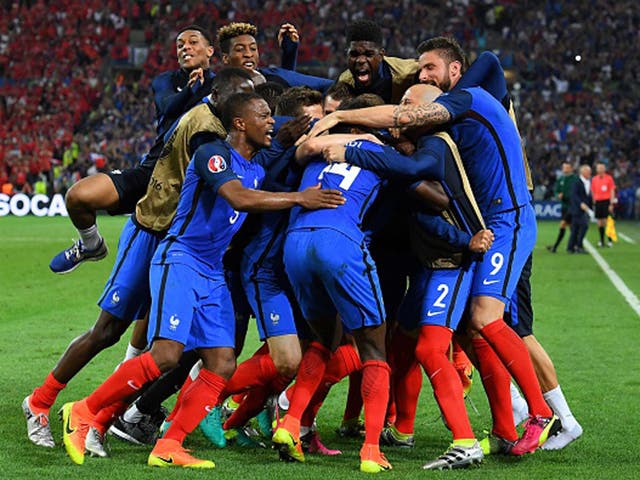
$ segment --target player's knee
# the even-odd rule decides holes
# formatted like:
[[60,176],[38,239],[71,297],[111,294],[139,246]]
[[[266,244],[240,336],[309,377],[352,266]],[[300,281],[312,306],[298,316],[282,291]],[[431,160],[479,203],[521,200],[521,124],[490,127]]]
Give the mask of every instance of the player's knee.
[[202,358],[203,362],[203,368],[211,371],[223,378],[228,380],[234,374],[236,367],[236,357],[233,348],[216,348],[214,349],[207,349]]
[[159,345],[161,344],[154,343],[150,351],[151,355],[159,370],[163,373],[172,370],[178,366],[182,353],[182,349],[180,345],[173,346],[166,344]]
[[416,357],[424,368],[428,375],[430,375],[436,371],[440,367],[442,359],[447,360],[446,351],[436,345],[430,343],[425,341],[419,341],[416,347]]
[[80,183],[76,183],[69,189],[65,197],[65,201],[67,209],[71,210],[75,210],[84,208],[88,207],[88,190]]
[[88,338],[96,350],[100,351],[110,347],[117,343],[126,329],[126,325],[122,325],[123,322],[115,318],[110,321],[105,323],[100,322],[93,327],[89,332]]
[[301,356],[294,353],[287,353],[283,355],[278,355],[273,357],[274,364],[279,374],[286,377],[293,378],[296,374],[301,360]]

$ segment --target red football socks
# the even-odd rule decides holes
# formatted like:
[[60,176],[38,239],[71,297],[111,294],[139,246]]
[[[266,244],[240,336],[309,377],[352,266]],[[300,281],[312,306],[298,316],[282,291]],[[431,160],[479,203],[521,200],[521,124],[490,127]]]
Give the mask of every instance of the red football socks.
[[213,372],[203,368],[196,379],[191,386],[184,394],[180,408],[176,413],[172,422],[164,437],[167,439],[172,439],[182,443],[187,435],[195,429],[200,422],[207,414],[218,403],[218,398],[225,386],[227,380]]
[[391,380],[391,388],[395,401],[395,410],[396,416],[394,424],[399,433],[412,434],[414,430],[415,416],[420,392],[422,385],[422,371],[415,355],[415,351],[417,343],[417,338],[413,338],[396,329],[389,350],[390,367],[392,371]]
[[416,353],[416,355],[430,380],[434,391],[434,395],[447,424],[453,434],[453,440],[468,439],[475,438],[466,410],[464,402],[462,385],[453,364],[448,360],[448,353],[453,332],[449,328],[438,326],[421,326]]
[[247,422],[261,411],[271,391],[270,386],[260,386],[251,389],[244,398],[237,408],[225,422],[223,426],[224,431],[236,427],[243,427]]
[[369,444],[378,445],[380,436],[384,425],[385,418],[389,397],[389,388],[390,368],[386,362],[377,360],[368,360],[363,363],[362,372],[362,385],[361,390],[365,415],[365,438],[364,443]]
[[513,420],[512,405],[510,393],[510,386],[511,376],[490,345],[481,336],[472,340],[473,347],[475,351],[478,363],[477,365],[486,394],[488,398],[493,420],[493,424],[492,433],[501,437],[509,441],[515,441],[518,437]]
[[178,393],[177,399],[173,409],[170,413],[165,420],[167,422],[171,422],[175,416],[181,404],[184,393],[188,390],[195,380],[189,375],[188,375],[183,385]]
[[104,434],[115,420],[115,419],[126,411],[129,404],[125,401],[119,401],[111,405],[100,410],[93,420],[92,426],[98,430],[101,435],[105,435]]
[[290,417],[300,420],[304,411],[307,407],[318,386],[322,380],[331,354],[331,351],[318,342],[312,342],[303,355],[296,380],[296,386],[290,399],[290,407],[285,418]]
[[339,382],[345,377],[355,371],[360,370],[362,366],[357,351],[353,345],[349,344],[344,344],[339,347],[331,356],[325,372],[324,377],[320,383],[301,419],[301,425],[306,426],[311,426],[321,406],[329,392],[332,386]]
[[89,411],[92,415],[96,415],[101,409],[123,399],[139,390],[147,383],[159,377],[161,373],[149,351],[139,356],[126,361],[91,394],[86,399],[86,405]]
[[221,396],[223,400],[230,395],[246,391],[254,387],[265,385],[272,381],[278,374],[276,367],[269,353],[268,349],[263,346],[250,358],[240,364],[227,384],[224,392]]
[[40,387],[35,388],[30,398],[30,407],[36,414],[43,413],[48,414],[49,410],[54,403],[60,391],[66,387],[66,384],[61,383],[55,379],[52,372],[50,372],[43,383]]
[[362,371],[358,370],[349,375],[349,385],[347,399],[343,416],[343,423],[347,421],[359,418],[363,404],[361,392],[362,384]]
[[511,328],[506,325],[501,318],[483,327],[480,332],[482,336],[491,346],[516,382],[520,388],[528,404],[530,414],[534,416],[550,417],[553,413],[544,400],[528,351],[523,341]]

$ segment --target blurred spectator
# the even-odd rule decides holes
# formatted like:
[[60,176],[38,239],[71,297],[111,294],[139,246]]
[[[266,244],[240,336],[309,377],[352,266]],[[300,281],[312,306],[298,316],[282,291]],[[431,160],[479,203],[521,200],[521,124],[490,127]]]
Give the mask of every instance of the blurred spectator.
[[[175,68],[175,33],[184,25],[197,22],[214,33],[216,27],[233,21],[247,21],[258,25],[262,64],[279,65],[276,33],[283,20],[293,22],[302,34],[297,67],[303,72],[333,78],[347,67],[344,53],[346,24],[358,18],[372,18],[383,26],[387,55],[414,58],[416,46],[424,39],[441,34],[455,36],[472,58],[486,48],[497,53],[504,65],[519,114],[519,125],[527,147],[538,196],[547,199],[553,190],[554,166],[567,159],[575,165],[605,160],[617,183],[637,191],[640,186],[638,163],[640,155],[640,85],[635,80],[640,74],[639,43],[640,4],[634,0],[606,1],[559,0],[550,2],[515,2],[511,0],[379,0],[375,2],[350,0],[219,0],[206,2],[165,0],[14,0],[0,5],[0,181],[16,181],[9,173],[18,160],[7,160],[11,151],[27,159],[26,183],[36,182],[40,171],[47,172],[54,191],[64,191],[69,183],[92,168],[123,168],[137,162],[153,140],[153,106],[148,84],[161,71]],[[100,167],[91,161],[91,154],[104,156],[105,165]],[[628,215],[631,210],[620,206],[618,214]],[[54,158],[62,159],[62,166],[50,165]],[[221,63],[214,58],[214,70]]]

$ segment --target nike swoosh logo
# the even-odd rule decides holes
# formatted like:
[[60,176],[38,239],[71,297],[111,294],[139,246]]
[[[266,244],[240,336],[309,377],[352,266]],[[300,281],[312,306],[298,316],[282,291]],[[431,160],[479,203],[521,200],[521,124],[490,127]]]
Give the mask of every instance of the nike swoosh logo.
[[127,383],[127,385],[131,388],[136,391],[140,389],[140,387],[136,385],[135,384],[133,380],[128,380]]
[[435,311],[437,312],[428,311],[427,314],[428,317],[432,317],[438,315],[446,313],[443,311]]
[[205,405],[205,411],[208,413],[210,413],[212,409],[212,407],[207,405],[206,407]]
[[165,463],[172,464],[173,462],[173,457],[165,458],[158,456],[157,458],[163,462]]
[[489,285],[494,284],[499,282],[499,280],[490,280],[484,279],[483,281],[483,285]]
[[65,423],[65,433],[68,435],[72,435],[74,432],[75,434],[76,429],[72,429],[70,425],[70,417],[71,415],[69,414]]

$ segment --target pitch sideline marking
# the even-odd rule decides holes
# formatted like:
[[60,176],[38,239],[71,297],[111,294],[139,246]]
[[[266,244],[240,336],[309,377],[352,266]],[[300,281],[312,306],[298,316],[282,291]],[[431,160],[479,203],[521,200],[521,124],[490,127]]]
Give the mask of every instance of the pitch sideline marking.
[[631,291],[620,277],[609,265],[588,240],[584,240],[584,244],[585,248],[592,256],[616,288],[639,317],[640,315],[640,301],[636,295]]
[[617,232],[617,235],[625,241],[631,244],[636,244],[636,241],[630,237],[625,234],[621,232]]

